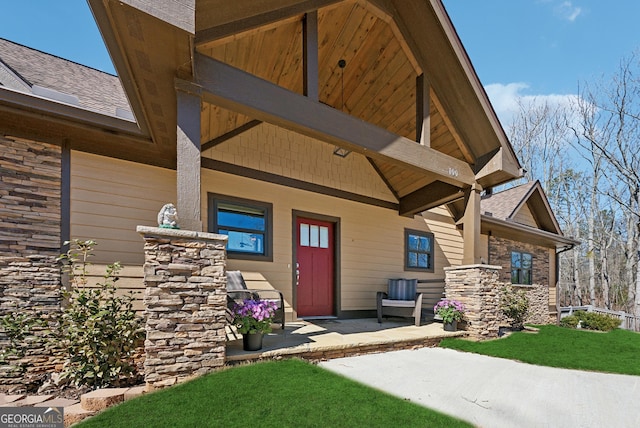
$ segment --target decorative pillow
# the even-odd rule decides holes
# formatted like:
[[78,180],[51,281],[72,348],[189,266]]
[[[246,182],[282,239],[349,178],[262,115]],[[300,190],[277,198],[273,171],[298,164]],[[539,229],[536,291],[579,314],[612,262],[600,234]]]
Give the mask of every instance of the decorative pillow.
[[392,300],[414,300],[415,298],[417,287],[417,279],[388,279],[388,298]]

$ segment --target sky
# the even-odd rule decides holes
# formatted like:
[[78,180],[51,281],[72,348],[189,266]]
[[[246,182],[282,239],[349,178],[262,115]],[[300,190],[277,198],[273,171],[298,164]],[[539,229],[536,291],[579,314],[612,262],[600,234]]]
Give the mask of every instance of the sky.
[[[578,93],[579,83],[595,80],[615,72],[620,61],[640,47],[640,32],[637,28],[640,17],[640,0],[442,0],[480,79],[504,125],[509,121],[518,97],[560,102]],[[0,0],[3,4],[0,19],[0,37],[81,63],[103,71],[115,74],[107,51],[85,0]]]

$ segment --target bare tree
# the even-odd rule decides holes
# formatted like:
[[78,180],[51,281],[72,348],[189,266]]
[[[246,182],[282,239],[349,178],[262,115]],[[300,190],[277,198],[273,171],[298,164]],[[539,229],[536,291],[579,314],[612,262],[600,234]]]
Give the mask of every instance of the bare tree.
[[618,71],[609,79],[585,88],[579,99],[584,103],[577,108],[581,111],[582,122],[574,131],[578,144],[589,151],[594,162],[598,162],[601,172],[607,179],[610,184],[602,193],[618,204],[625,219],[626,228],[625,261],[627,295],[626,310],[633,313],[640,311],[640,265],[637,260],[640,249],[640,154],[637,147],[640,140],[640,90],[636,70],[639,65],[635,54],[621,61]]

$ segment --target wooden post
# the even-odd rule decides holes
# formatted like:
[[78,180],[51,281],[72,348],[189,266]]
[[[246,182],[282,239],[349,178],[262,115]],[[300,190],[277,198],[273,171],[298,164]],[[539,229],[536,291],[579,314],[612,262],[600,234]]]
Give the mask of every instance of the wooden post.
[[199,86],[187,81],[176,79],[177,114],[177,208],[179,219],[179,224],[182,229],[197,231],[203,231],[201,215],[201,155],[200,138],[201,116],[201,92]]
[[319,95],[318,62],[318,20],[317,11],[306,13],[303,23],[303,93],[310,99],[314,101],[319,101]]
[[416,78],[416,140],[419,144],[430,147],[430,85],[423,73]]
[[479,264],[482,250],[481,246],[480,233],[481,229],[480,208],[481,193],[482,189],[479,184],[475,183],[465,191],[465,205],[463,235],[463,265]]

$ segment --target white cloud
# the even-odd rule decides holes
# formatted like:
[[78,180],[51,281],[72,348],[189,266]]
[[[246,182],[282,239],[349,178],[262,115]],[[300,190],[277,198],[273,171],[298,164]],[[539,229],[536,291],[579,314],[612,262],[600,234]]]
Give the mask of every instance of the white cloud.
[[546,103],[552,106],[570,107],[575,102],[577,95],[573,94],[524,94],[529,87],[526,83],[518,82],[504,84],[498,83],[486,85],[485,89],[500,121],[505,129],[510,125],[514,117],[519,112],[519,102],[525,106],[532,105],[543,105]]
[[573,23],[582,12],[582,8],[577,6],[573,5],[573,3],[569,1],[563,1],[563,2],[555,6],[554,11],[556,15],[563,19],[565,19]]

